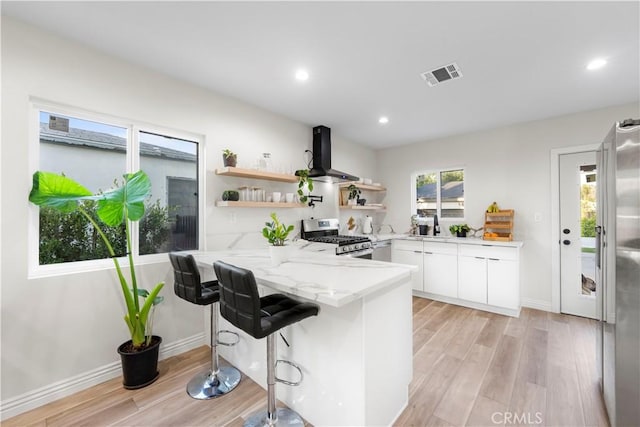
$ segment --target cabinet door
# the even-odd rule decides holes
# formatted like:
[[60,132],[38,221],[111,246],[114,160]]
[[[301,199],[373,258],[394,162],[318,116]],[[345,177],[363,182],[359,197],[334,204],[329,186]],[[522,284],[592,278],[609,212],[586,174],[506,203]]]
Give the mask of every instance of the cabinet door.
[[424,291],[440,295],[452,297],[456,298],[458,296],[457,287],[458,278],[457,255],[424,252]]
[[487,302],[487,262],[486,258],[480,257],[460,256],[458,260],[458,298],[466,300],[486,304]]
[[487,287],[488,291],[487,298],[487,302],[491,305],[513,309],[517,309],[520,305],[519,296],[519,275],[518,262],[513,260],[496,259],[492,258],[487,260]]
[[423,258],[421,250],[401,250],[394,247],[392,250],[392,262],[403,264],[413,265],[418,267],[418,271],[412,272],[411,271],[412,287],[415,290],[423,291]]

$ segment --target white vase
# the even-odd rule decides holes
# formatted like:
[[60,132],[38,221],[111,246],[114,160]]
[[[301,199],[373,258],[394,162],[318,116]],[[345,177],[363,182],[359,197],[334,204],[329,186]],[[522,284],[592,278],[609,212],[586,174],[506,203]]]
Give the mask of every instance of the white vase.
[[270,246],[269,248],[271,263],[272,266],[277,267],[282,263],[287,261],[290,253],[289,246],[284,246]]

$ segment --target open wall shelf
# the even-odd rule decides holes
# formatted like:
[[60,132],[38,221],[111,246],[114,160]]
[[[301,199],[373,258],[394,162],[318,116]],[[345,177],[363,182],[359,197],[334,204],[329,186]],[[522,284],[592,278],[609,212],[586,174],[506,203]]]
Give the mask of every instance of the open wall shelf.
[[298,177],[294,175],[284,174],[279,173],[233,167],[216,168],[215,173],[218,175],[265,180],[281,182],[294,183],[298,183]]

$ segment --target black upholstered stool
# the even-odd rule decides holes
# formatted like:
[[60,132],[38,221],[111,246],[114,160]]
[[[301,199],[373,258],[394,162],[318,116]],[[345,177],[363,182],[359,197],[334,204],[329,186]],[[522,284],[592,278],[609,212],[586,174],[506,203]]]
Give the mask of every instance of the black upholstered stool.
[[201,282],[198,268],[195,260],[191,254],[170,253],[169,257],[174,270],[174,291],[177,296],[191,303],[201,305],[211,305],[211,369],[200,373],[191,379],[187,386],[187,394],[196,399],[211,399],[225,394],[233,390],[238,384],[241,378],[240,372],[235,367],[220,367],[218,361],[217,345],[235,345],[235,343],[223,343],[218,340],[219,333],[229,333],[239,337],[236,333],[229,331],[218,331],[217,323],[219,294],[218,281]]
[[[245,422],[244,426],[303,425],[303,420],[296,412],[283,408],[276,409],[275,385],[276,381],[292,385],[298,385],[302,379],[302,370],[291,362],[281,360],[275,361],[276,353],[276,338],[274,333],[286,326],[318,314],[319,308],[316,304],[298,302],[282,294],[271,294],[260,299],[254,275],[251,271],[228,264],[218,260],[213,266],[219,283],[220,293],[220,311],[223,317],[231,323],[257,339],[267,337],[267,370],[268,400],[267,411],[258,413],[251,416]],[[276,377],[276,366],[278,362],[284,362],[296,368],[301,376],[300,381],[296,382],[285,381]]]

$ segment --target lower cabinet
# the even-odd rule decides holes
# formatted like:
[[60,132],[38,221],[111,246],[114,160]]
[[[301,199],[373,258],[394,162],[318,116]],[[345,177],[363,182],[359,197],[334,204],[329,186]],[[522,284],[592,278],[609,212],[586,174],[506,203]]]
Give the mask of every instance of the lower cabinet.
[[519,288],[519,273],[518,262],[514,260],[510,260],[489,258],[487,261],[487,304],[514,309],[518,309],[520,305]]
[[481,257],[468,256],[460,255],[458,261],[458,297],[463,300],[487,304],[487,263],[485,258]]
[[456,298],[458,297],[458,268],[457,245],[448,243],[441,243],[425,242],[423,250],[424,252],[424,291],[435,294]]
[[393,240],[392,245],[392,262],[417,266],[419,271],[415,272],[412,272],[412,287],[414,290],[423,291],[423,246],[422,241]]
[[517,315],[520,306],[519,279],[519,248],[512,246],[454,243],[402,240],[394,240],[392,248],[392,262],[417,266],[420,271],[412,273],[412,285],[418,296],[423,292],[429,294],[424,296],[437,299],[440,295],[443,301],[468,306],[506,314]]
[[481,303],[515,310],[519,309],[519,279],[518,248],[483,245],[472,245],[458,244],[459,268],[458,297],[463,300]]

